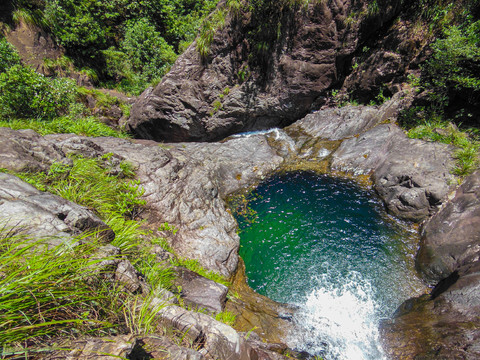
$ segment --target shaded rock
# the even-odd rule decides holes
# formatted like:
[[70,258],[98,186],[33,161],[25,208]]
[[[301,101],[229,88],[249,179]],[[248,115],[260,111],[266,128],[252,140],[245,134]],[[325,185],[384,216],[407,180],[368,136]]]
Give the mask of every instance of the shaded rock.
[[104,241],[112,241],[115,235],[108,226],[89,210],[53,194],[42,192],[13,175],[0,172],[0,210],[3,226],[17,228],[25,233],[37,238],[47,237],[49,244],[56,245],[66,241],[70,241],[72,237],[87,232],[97,232]]
[[366,174],[372,174],[373,181],[377,192],[385,203],[389,212],[394,215],[404,219],[420,222],[438,210],[453,185],[454,178],[450,173],[454,166],[452,151],[447,145],[438,143],[430,143],[414,139],[408,139],[400,128],[392,124],[382,124],[356,137],[345,140],[333,155],[332,164],[332,170],[354,173],[355,175]]
[[269,344],[267,350],[276,351],[281,351],[285,345],[281,344],[290,332],[294,331],[292,320],[295,309],[288,305],[281,304],[255,292],[247,285],[245,273],[245,265],[242,259],[239,263],[238,269],[233,279],[231,289],[232,295],[226,306],[226,310],[231,312],[236,315],[235,324],[235,328],[239,331],[251,334],[253,340],[259,336],[264,344]]
[[[247,55],[252,53],[251,45],[243,34],[248,34],[251,28],[250,20],[255,19],[253,14],[243,14],[238,18],[227,18],[225,29],[216,33],[211,48],[212,57],[205,63],[197,52],[195,42],[179,57],[171,70],[154,89],[147,89],[132,107],[128,127],[140,138],[171,142],[188,141],[208,141],[217,140],[238,132],[284,126],[302,117],[309,111],[316,100],[345,76],[348,69],[348,61],[363,41],[396,15],[401,9],[403,1],[384,1],[377,3],[380,7],[378,14],[371,16],[360,16],[354,23],[347,26],[345,20],[350,13],[366,9],[367,1],[336,1],[310,3],[304,7],[289,6],[283,8],[281,18],[285,20],[279,27],[280,36],[276,44],[270,44],[270,51],[266,56],[267,60],[256,65]],[[238,73],[249,73],[246,79],[240,80]],[[228,95],[220,97],[228,86]]]
[[57,347],[62,349],[42,356],[43,359],[53,360],[68,359],[91,360],[95,359],[110,360],[121,358],[129,358],[137,342],[136,338],[131,335],[122,335],[122,336],[99,338],[89,338],[67,342]]
[[195,307],[208,310],[209,312],[218,313],[224,310],[228,288],[221,284],[215,282],[185,268],[176,268],[177,277],[174,282],[176,286],[181,288],[180,296],[186,303]]
[[480,172],[478,171],[465,179],[464,183],[458,188],[453,199],[447,203],[444,207],[423,226],[421,233],[421,244],[416,260],[417,267],[428,281],[435,283],[447,277],[462,266],[475,264],[479,260],[480,252]]
[[384,323],[382,327],[382,333],[385,343],[387,352],[391,359],[476,359],[480,357],[480,321],[478,316],[480,309],[480,265],[478,261],[474,267],[469,266],[460,270],[459,278],[445,290],[434,297],[426,295],[419,298],[407,300],[397,312],[397,317]]
[[172,342],[169,338],[162,336],[151,335],[153,336],[148,336],[138,339],[137,345],[128,359],[135,360],[155,359],[162,360],[202,360],[206,358],[200,353],[192,349],[181,347]]

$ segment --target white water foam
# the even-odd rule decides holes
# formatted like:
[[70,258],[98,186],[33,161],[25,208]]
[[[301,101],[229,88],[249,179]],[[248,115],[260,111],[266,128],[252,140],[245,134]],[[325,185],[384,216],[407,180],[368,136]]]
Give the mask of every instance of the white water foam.
[[244,137],[248,138],[254,136],[263,135],[267,135],[274,134],[274,141],[279,141],[287,145],[289,151],[295,151],[295,143],[282,129],[276,128],[271,128],[273,129],[254,131],[246,132],[232,135],[231,138],[242,138]]
[[380,360],[385,358],[379,339],[379,332],[378,327],[380,318],[379,314],[380,309],[374,298],[372,285],[357,272],[351,272],[342,279],[332,279],[331,275],[326,274],[319,278],[318,287],[306,296],[305,302],[298,304],[300,309],[295,318],[295,334],[290,334],[288,341],[289,346],[329,360]]

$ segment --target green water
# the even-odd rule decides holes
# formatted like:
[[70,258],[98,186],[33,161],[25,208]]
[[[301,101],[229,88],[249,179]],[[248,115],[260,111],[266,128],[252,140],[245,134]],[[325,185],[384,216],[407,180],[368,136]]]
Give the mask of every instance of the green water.
[[256,191],[257,199],[251,201],[250,206],[257,214],[257,220],[252,224],[239,218],[241,243],[240,254],[245,262],[249,285],[256,291],[277,301],[299,305],[300,310],[297,317],[298,329],[289,340],[291,345],[311,353],[337,359],[381,359],[384,353],[378,343],[378,323],[384,318],[389,317],[404,300],[418,293],[422,287],[413,270],[413,260],[417,242],[416,233],[407,226],[387,216],[374,193],[363,189],[351,182],[305,172],[300,172],[273,177],[259,186]]

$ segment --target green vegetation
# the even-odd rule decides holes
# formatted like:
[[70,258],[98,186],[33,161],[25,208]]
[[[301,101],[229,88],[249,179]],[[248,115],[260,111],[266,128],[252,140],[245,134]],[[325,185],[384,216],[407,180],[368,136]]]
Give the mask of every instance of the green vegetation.
[[[144,299],[130,294],[99,276],[95,266],[100,260],[95,260],[95,252],[99,246],[95,241],[96,234],[84,234],[89,240],[82,245],[73,246],[67,244],[51,249],[41,246],[44,242],[40,240],[30,239],[4,229],[0,233],[0,343],[4,344],[3,356],[14,350],[18,354],[31,354],[39,346],[55,336],[69,337],[85,334],[98,335],[125,333],[129,331],[148,333],[154,330],[153,318],[158,306],[150,306],[151,298]],[[47,173],[21,173],[16,175],[43,191],[48,191],[87,207],[93,211],[113,229],[116,235],[111,244],[120,248],[123,256],[127,256],[135,267],[144,277],[152,289],[170,289],[174,276],[172,268],[156,262],[155,256],[145,244],[146,232],[140,228],[141,223],[135,220],[144,203],[139,197],[142,193],[135,180],[132,166],[127,163],[118,161],[110,153],[99,159],[88,159],[74,156],[72,166],[55,163]]]
[[480,143],[473,133],[470,132],[460,131],[454,124],[439,120],[435,122],[426,122],[411,129],[407,133],[410,138],[417,138],[426,140],[442,142],[442,143],[451,144],[459,148],[455,153],[456,165],[453,173],[460,176],[465,176],[473,172],[478,168],[479,162],[478,152],[480,148]]
[[204,18],[215,9],[217,0],[132,0],[99,1],[85,0],[47,0],[43,1],[29,0],[17,0],[13,19],[18,22],[21,18],[28,23],[35,23],[53,35],[59,44],[65,47],[68,55],[78,69],[85,69],[91,74],[96,73],[91,80],[99,79],[102,84],[112,86],[131,93],[138,94],[150,84],[157,82],[175,61],[177,55],[193,41]]
[[226,325],[233,326],[235,322],[236,316],[236,315],[228,311],[223,311],[217,314],[216,313],[215,319],[218,321],[225,323]]
[[456,146],[459,150],[455,154],[457,165],[453,173],[463,176],[470,174],[478,167],[478,151],[480,146],[478,139],[478,124],[474,120],[480,103],[480,22],[477,17],[480,4],[476,1],[455,3],[442,1],[438,1],[432,6],[419,7],[417,11],[422,19],[430,23],[430,31],[437,35],[437,39],[431,44],[432,54],[421,67],[420,77],[410,76],[409,80],[411,85],[419,92],[423,92],[424,104],[412,107],[403,112],[400,117],[400,124],[407,130],[410,137],[427,139],[433,141],[438,141]]
[[[80,333],[107,334],[115,330],[113,324],[116,320],[114,299],[111,295],[112,290],[98,278],[93,276],[93,267],[98,261],[90,259],[94,247],[90,244],[79,245],[74,248],[67,245],[57,247],[53,249],[41,246],[42,242],[16,235],[4,228],[0,235],[0,342],[3,346],[2,356],[28,354],[39,342],[60,334],[70,336]],[[30,349],[22,349],[22,345],[28,342]]]
[[0,74],[0,116],[7,118],[19,117],[20,118],[42,118],[48,120],[60,115],[66,111],[69,105],[73,103],[75,99],[75,84],[73,80],[58,78],[49,78],[37,73],[31,68],[20,65],[13,65]]
[[107,96],[98,91],[81,88],[77,86],[73,80],[64,78],[50,78],[36,72],[29,67],[21,65],[17,52],[5,39],[0,37],[0,126],[9,127],[15,129],[32,129],[43,135],[53,133],[74,133],[89,136],[102,136],[129,137],[126,133],[114,130],[101,122],[95,117],[90,115],[88,110],[80,101],[83,96],[90,95],[98,99],[97,106],[109,106],[118,100]]

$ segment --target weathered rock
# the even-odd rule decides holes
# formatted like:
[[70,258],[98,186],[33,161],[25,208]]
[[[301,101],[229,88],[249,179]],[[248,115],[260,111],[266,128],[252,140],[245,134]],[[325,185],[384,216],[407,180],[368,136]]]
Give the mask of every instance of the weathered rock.
[[130,293],[142,292],[143,289],[146,294],[148,291],[148,285],[141,279],[141,275],[133,266],[128,260],[123,260],[118,263],[117,268],[115,272],[115,280],[124,286]]
[[98,232],[105,241],[111,241],[115,235],[111,229],[93,213],[85,208],[52,194],[42,192],[13,175],[0,172],[0,209],[2,226],[16,228],[36,238],[48,238],[47,242],[52,245],[56,245],[66,241],[70,241],[72,237],[87,232]]
[[480,309],[480,264],[478,261],[473,267],[467,266],[461,270],[446,283],[440,283],[432,292],[431,296],[426,295],[417,299],[411,299],[404,303],[397,312],[397,317],[383,324],[382,330],[389,358],[406,360],[413,359],[476,359],[480,357],[480,321],[478,316]]
[[15,172],[40,171],[47,171],[52,163],[57,162],[67,164],[71,164],[71,160],[65,157],[65,154],[53,143],[49,142],[32,130],[23,130],[17,131],[7,128],[0,127],[0,168],[4,168]]
[[447,277],[462,266],[475,264],[479,260],[480,252],[480,172],[478,171],[466,179],[464,183],[456,190],[455,197],[423,226],[421,233],[421,244],[416,260],[417,267],[428,281],[435,283]]
[[66,359],[71,360],[75,359],[82,360],[92,360],[97,359],[108,360],[112,360],[120,358],[129,358],[137,342],[136,338],[131,335],[122,335],[122,336],[99,338],[91,338],[76,340],[58,345],[59,350],[48,353],[42,356],[42,359],[55,360]]
[[137,345],[128,359],[135,360],[153,359],[162,360],[202,360],[206,358],[200,353],[192,349],[185,348],[177,345],[168,338],[163,336],[159,336],[151,335],[153,336],[148,336],[138,339]]
[[244,360],[264,359],[269,360],[284,359],[284,357],[276,353],[267,350],[266,347],[260,348],[255,348],[254,343],[250,344],[246,339],[229,326],[217,321],[206,314],[191,312],[179,307],[173,306],[169,306],[159,311],[157,315],[160,321],[172,326],[182,332],[188,339],[202,343],[203,347],[199,352],[203,354],[206,358],[219,359]]
[[[133,106],[128,126],[138,137],[171,142],[217,140],[237,132],[283,126],[293,122],[306,114],[317,99],[346,75],[348,61],[363,41],[396,15],[401,9],[402,1],[378,1],[380,8],[376,15],[361,15],[353,24],[346,26],[345,20],[349,14],[355,12],[366,14],[367,1],[356,2],[336,0],[322,3],[310,3],[305,7],[283,7],[281,18],[285,20],[280,29],[281,35],[276,44],[269,44],[271,51],[266,56],[269,60],[262,66],[249,65],[248,54],[252,53],[252,44],[240,35],[249,33],[250,21],[256,21],[252,14],[244,14],[238,21],[234,18],[228,18],[224,31],[216,33],[211,48],[212,60],[205,63],[197,52],[195,42],[180,56],[170,71],[155,89],[147,89]],[[239,80],[239,74],[249,72],[247,81]],[[229,90],[225,96],[225,88]]]
[[396,119],[400,111],[408,107],[411,103],[413,99],[412,95],[402,91],[395,94],[393,98],[378,107],[372,106],[348,106],[337,108],[328,108],[311,113],[306,116],[285,129],[285,131],[293,136],[299,132],[313,138],[333,140],[342,140],[357,135],[366,131],[381,123],[390,121]]
[[209,312],[218,313],[224,310],[228,288],[225,286],[208,279],[196,273],[185,268],[176,268],[177,277],[175,280],[175,285],[181,288],[180,296],[186,303],[195,307],[208,310]]
[[103,138],[91,139],[94,143],[102,147],[105,152],[112,152],[134,164],[137,169],[137,177],[145,191],[144,195],[149,207],[149,224],[153,227],[158,227],[166,221],[180,230],[173,236],[172,246],[179,256],[197,259],[207,269],[216,271],[228,277],[235,271],[237,265],[239,240],[236,230],[236,221],[226,210],[224,200],[227,195],[259,181],[278,167],[283,160],[269,146],[264,136],[233,139],[225,143],[168,145],[164,147],[152,142],[136,143],[126,140]]
[[414,139],[408,139],[401,129],[393,124],[382,124],[356,137],[345,140],[339,148],[333,155],[332,170],[355,173],[355,175],[366,174],[372,174],[375,188],[386,205],[390,213],[404,219],[420,222],[437,211],[441,205],[443,200],[453,187],[454,178],[450,173],[454,166],[452,151],[447,145],[436,143],[430,143]]

